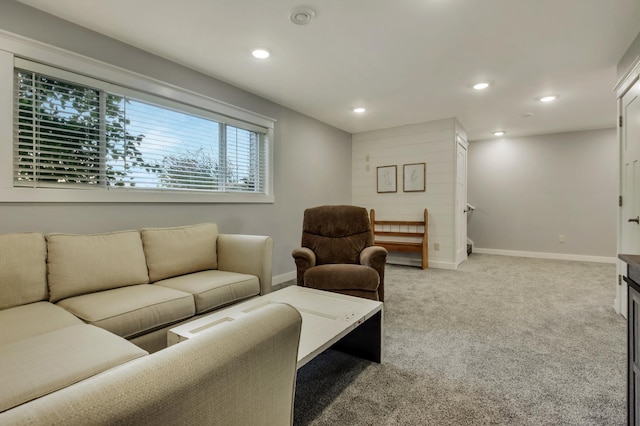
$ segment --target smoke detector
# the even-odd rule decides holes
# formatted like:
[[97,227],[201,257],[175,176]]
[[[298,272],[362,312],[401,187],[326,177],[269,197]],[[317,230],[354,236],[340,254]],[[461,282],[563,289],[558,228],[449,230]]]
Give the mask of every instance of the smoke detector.
[[315,15],[315,11],[308,7],[298,7],[293,9],[290,15],[290,19],[294,24],[301,25],[306,25],[310,23],[314,19]]

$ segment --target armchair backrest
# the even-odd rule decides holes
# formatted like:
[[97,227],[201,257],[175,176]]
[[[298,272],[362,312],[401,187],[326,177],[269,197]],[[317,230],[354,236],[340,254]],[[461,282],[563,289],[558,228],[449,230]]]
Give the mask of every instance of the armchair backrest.
[[302,246],[310,249],[316,254],[316,265],[326,264],[345,263],[356,264],[360,263],[359,259],[360,253],[364,248],[373,245],[373,237],[367,210],[361,207],[346,205],[329,205],[305,209],[303,223]]

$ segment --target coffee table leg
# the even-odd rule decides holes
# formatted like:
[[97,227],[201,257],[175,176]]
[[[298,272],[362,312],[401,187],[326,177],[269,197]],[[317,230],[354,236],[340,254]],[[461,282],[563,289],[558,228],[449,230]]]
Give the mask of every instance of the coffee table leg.
[[383,312],[379,311],[344,337],[333,346],[334,349],[378,363],[382,363],[383,353]]

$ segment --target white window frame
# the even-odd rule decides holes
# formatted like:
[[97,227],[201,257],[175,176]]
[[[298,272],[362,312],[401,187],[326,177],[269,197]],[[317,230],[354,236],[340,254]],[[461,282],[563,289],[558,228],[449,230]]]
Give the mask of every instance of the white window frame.
[[[273,143],[275,119],[252,112],[179,87],[108,64],[0,30],[0,202],[102,202],[113,203],[124,202],[181,203],[273,203]],[[145,93],[157,100],[164,99],[170,104],[175,102],[201,110],[209,111],[213,116],[229,117],[228,124],[242,123],[266,129],[267,163],[265,193],[217,192],[146,191],[141,189],[111,191],[98,189],[22,188],[13,186],[13,141],[14,67],[22,58],[118,85],[118,91],[122,92],[122,87]]]

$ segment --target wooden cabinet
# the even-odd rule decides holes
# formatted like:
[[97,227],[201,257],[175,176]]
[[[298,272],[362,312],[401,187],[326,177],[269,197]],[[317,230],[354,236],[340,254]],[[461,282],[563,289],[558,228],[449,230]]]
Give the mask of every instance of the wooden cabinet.
[[624,279],[628,286],[628,312],[627,316],[628,344],[628,368],[627,391],[627,415],[629,425],[640,426],[640,255],[626,255],[622,254],[618,257],[627,263],[627,275]]

